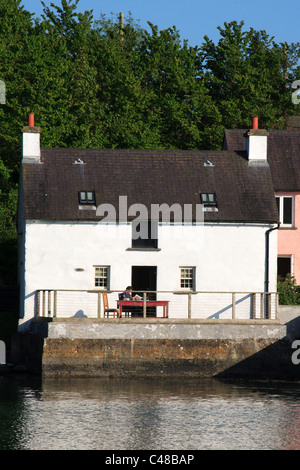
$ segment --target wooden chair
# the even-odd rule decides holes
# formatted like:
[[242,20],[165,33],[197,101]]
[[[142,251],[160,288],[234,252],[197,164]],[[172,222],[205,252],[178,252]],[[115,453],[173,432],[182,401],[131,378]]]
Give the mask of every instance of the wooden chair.
[[113,318],[118,317],[119,317],[119,309],[115,308],[109,308],[108,299],[108,297],[106,292],[103,292],[102,294],[103,298],[104,312],[104,318],[110,316],[111,313],[113,317]]

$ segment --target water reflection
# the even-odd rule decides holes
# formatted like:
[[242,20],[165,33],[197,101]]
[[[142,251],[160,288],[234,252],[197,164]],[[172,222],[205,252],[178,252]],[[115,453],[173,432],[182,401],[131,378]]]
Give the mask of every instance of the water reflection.
[[259,449],[300,449],[300,383],[225,381],[210,379],[189,380],[185,379],[181,381],[140,379],[129,380],[107,379],[42,379],[10,376],[0,379],[0,449],[49,449],[144,450]]

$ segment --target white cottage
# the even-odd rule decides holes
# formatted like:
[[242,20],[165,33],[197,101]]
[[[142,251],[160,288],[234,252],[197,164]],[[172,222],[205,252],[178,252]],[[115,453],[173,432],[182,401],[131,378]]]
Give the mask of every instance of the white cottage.
[[[32,121],[23,130],[23,157],[21,168],[19,207],[19,271],[21,302],[19,329],[24,331],[36,315],[64,317],[103,317],[103,305],[99,292],[108,291],[110,307],[117,307],[117,294],[130,285],[141,295],[146,291],[149,298],[162,299],[169,301],[168,318],[227,318],[266,315],[260,292],[276,292],[277,227],[278,215],[267,157],[267,136],[265,132],[251,130],[248,134],[248,150],[243,152],[225,151],[207,151],[40,148],[40,131]],[[151,315],[161,315],[158,306]]]

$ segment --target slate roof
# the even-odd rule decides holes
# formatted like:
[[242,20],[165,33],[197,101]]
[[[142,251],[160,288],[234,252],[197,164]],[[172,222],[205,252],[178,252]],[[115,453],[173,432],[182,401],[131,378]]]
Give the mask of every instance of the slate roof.
[[[300,191],[300,130],[270,130],[268,137],[267,157],[270,167],[275,191],[290,192]],[[246,148],[246,139],[245,134],[246,130],[226,130],[224,137],[223,148],[227,150],[244,151]]]
[[[245,152],[222,151],[136,150],[122,150],[41,148],[41,164],[27,163],[22,164],[24,200],[24,214],[26,219],[57,220],[97,220],[95,211],[79,209],[78,190],[95,190],[96,204],[108,203],[118,208],[119,195],[127,196],[128,207],[134,203],[145,204],[150,214],[150,205],[167,203],[170,207],[174,203],[194,205],[193,215],[195,219],[195,206],[200,203],[199,192],[215,192],[218,204],[218,212],[205,212],[205,220],[213,222],[257,222],[270,223],[277,222],[278,217],[269,165],[249,165]],[[203,166],[208,159],[215,166]],[[79,158],[84,164],[74,164]]]

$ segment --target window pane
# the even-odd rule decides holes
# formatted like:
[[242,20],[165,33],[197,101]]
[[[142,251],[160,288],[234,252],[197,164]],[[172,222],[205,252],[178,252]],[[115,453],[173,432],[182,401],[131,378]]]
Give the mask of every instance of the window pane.
[[90,204],[95,203],[95,195],[94,191],[79,191],[79,200],[81,204]]
[[283,223],[286,224],[292,224],[292,198],[288,197],[284,197],[283,200]]
[[180,287],[186,289],[193,290],[194,288],[194,268],[181,268],[180,273]]
[[206,207],[208,206],[212,206],[216,205],[216,194],[214,193],[200,193],[201,201],[201,203],[205,205]]
[[95,286],[97,287],[108,288],[108,282],[109,272],[109,268],[107,267],[95,267]]

